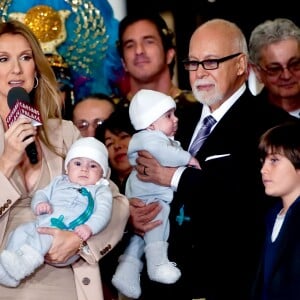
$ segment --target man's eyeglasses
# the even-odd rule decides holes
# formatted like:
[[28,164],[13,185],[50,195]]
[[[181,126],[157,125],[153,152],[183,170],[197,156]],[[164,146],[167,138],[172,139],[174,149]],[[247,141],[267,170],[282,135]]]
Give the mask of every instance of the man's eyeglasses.
[[88,120],[80,120],[76,122],[75,123],[76,127],[81,131],[83,131],[87,130],[89,126],[91,126],[95,129],[103,124],[103,121],[100,119],[95,119],[91,122],[86,121]]
[[190,71],[197,71],[200,64],[205,70],[213,70],[218,69],[220,63],[224,62],[240,55],[242,53],[237,53],[217,59],[209,59],[201,61],[185,59],[183,62],[185,70]]
[[279,64],[272,64],[272,65],[265,68],[261,67],[263,66],[258,65],[259,69],[260,69],[268,75],[268,76],[273,77],[277,77],[281,75],[284,71],[286,69],[290,72],[294,74],[295,73],[300,72],[300,59],[298,59],[288,63],[285,67]]

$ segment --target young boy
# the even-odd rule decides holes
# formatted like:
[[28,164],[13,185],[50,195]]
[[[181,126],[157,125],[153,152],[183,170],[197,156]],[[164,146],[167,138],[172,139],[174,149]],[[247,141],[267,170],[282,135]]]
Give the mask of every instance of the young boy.
[[252,300],[293,300],[300,299],[300,234],[299,234],[300,222],[300,122],[286,123],[272,128],[263,134],[260,141],[259,148],[263,164],[261,170],[262,180],[265,187],[265,193],[269,196],[278,197],[278,200],[267,216],[265,245],[263,250],[262,259],[254,287],[253,296]]
[[[169,205],[173,198],[173,190],[169,187],[161,186],[148,182],[144,182],[138,179],[137,172],[134,168],[127,180],[125,194],[128,199],[133,198],[138,198],[142,200],[147,204],[158,200],[162,208],[161,212],[157,215],[157,220],[161,220],[161,225],[146,233],[143,237],[136,235],[132,237],[129,244],[124,253],[119,259],[119,264],[112,280],[113,285],[123,294],[131,298],[138,298],[141,293],[140,281],[139,278],[142,267],[141,257],[145,253],[147,264],[147,271],[150,279],[159,282],[169,284],[176,282],[182,274],[175,264],[169,261],[167,254],[169,231],[169,215],[170,209]],[[127,155],[132,166],[136,166],[136,159],[140,150],[148,150],[162,165],[171,167],[180,166],[191,166],[200,168],[198,161],[188,152],[183,150],[179,142],[174,140],[174,136],[177,130],[178,120],[174,113],[176,108],[176,104],[173,98],[157,91],[142,89],[135,94],[130,103],[129,112],[131,123],[138,132],[133,135],[129,143]],[[145,167],[143,175],[147,175],[147,171]]]
[[[35,269],[44,263],[44,256],[50,248],[52,243],[52,236],[38,233],[37,228],[41,226],[44,227],[54,227],[65,230],[73,230],[79,237],[83,243],[91,236],[101,231],[108,223],[111,217],[112,205],[112,196],[108,181],[104,178],[108,175],[108,155],[106,147],[99,141],[92,137],[86,137],[78,140],[72,145],[67,154],[65,161],[66,174],[56,177],[48,186],[36,192],[32,199],[31,207],[33,211],[37,216],[36,221],[24,224],[16,228],[10,235],[5,248],[0,254],[0,284],[12,287],[19,285],[20,280],[33,273]],[[61,266],[65,266],[74,262],[79,258],[79,255],[75,255]]]

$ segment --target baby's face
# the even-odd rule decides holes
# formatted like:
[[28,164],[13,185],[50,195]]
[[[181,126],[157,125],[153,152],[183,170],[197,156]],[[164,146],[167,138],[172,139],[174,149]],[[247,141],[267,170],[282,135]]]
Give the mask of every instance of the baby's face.
[[67,173],[71,182],[79,184],[84,186],[87,185],[92,185],[96,184],[103,175],[103,171],[100,165],[96,162],[95,161],[88,158],[78,157],[80,158],[75,158],[71,160],[68,164],[67,169]]
[[178,126],[178,119],[175,114],[175,109],[171,109],[165,113],[159,118],[154,122],[151,125],[152,129],[161,131],[166,135],[169,137],[171,137],[175,136]]

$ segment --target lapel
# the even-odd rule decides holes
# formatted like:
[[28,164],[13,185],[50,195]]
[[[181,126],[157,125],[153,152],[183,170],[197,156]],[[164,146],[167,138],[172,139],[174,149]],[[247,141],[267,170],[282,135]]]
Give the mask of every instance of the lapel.
[[181,145],[183,149],[187,150],[194,131],[198,122],[200,119],[202,111],[203,105],[198,102],[196,102],[192,104],[194,105],[188,105],[181,108],[179,110],[176,114],[178,117],[178,130],[175,137],[176,140],[180,141]]
[[220,120],[205,141],[196,156],[200,162],[204,161],[208,156],[225,154],[226,153],[230,153],[240,145],[236,144],[238,139],[243,137],[245,133],[245,128],[244,123],[247,122],[246,118],[247,114],[244,112],[247,112],[249,108],[247,95],[244,93],[232,106]]
[[[283,223],[280,231],[278,235],[274,249],[274,260],[272,274],[276,271],[278,266],[281,266],[281,262],[288,259],[286,251],[291,247],[295,247],[297,242],[298,245],[299,237],[298,239],[299,234],[300,218],[299,220],[300,210],[300,197],[298,197],[296,201],[292,204],[288,210]],[[296,264],[295,267],[299,267]]]
[[2,154],[4,150],[4,136],[5,132],[4,129],[4,125],[2,120],[0,117],[1,121],[0,132],[0,137],[2,137],[0,140],[0,153]]

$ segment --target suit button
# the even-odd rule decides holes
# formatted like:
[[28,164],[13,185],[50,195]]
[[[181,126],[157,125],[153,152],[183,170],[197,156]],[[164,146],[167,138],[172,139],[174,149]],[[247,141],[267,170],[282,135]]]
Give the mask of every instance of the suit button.
[[82,280],[82,283],[85,285],[89,285],[90,283],[90,279],[86,277],[85,276]]

